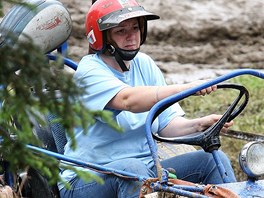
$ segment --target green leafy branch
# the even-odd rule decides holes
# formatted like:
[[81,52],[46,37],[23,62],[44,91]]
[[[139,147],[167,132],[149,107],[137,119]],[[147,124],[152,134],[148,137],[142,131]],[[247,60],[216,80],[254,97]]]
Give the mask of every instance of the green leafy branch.
[[113,122],[111,112],[92,111],[86,108],[82,103],[80,99],[81,95],[85,93],[82,89],[76,86],[72,78],[72,74],[65,72],[63,62],[61,58],[56,61],[50,62],[38,46],[35,46],[29,38],[27,41],[19,42],[14,46],[6,45],[0,48],[0,99],[1,103],[0,114],[0,130],[1,142],[0,153],[5,160],[9,161],[13,170],[33,167],[39,170],[49,178],[53,178],[52,182],[58,181],[58,161],[46,158],[52,158],[39,154],[37,155],[26,147],[27,144],[42,146],[41,142],[37,139],[33,132],[34,123],[32,123],[32,116],[41,125],[45,127],[46,123],[42,116],[51,113],[59,117],[53,122],[60,122],[65,129],[68,136],[72,138],[72,147],[75,148],[76,144],[73,132],[74,127],[80,126],[86,129],[95,122],[95,117],[101,117],[108,122],[112,126],[119,130],[118,126]]

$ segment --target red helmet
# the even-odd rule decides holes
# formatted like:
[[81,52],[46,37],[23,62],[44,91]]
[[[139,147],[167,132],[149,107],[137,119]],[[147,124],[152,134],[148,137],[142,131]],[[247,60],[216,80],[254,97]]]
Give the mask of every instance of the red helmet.
[[152,20],[159,19],[160,17],[147,11],[134,0],[97,0],[91,7],[86,16],[86,20],[85,24],[86,28],[86,35],[89,42],[90,48],[95,51],[100,51],[104,50],[106,42],[106,37],[105,30],[118,26],[118,24],[125,20],[138,17],[143,17],[144,27],[141,27],[141,44],[143,44],[146,38],[147,30],[147,25],[146,20]]

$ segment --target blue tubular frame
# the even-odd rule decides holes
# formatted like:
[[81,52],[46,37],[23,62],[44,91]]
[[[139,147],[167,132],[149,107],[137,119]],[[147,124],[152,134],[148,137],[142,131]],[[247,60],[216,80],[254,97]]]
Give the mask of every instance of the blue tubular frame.
[[213,150],[212,153],[214,160],[215,161],[220,174],[224,182],[225,183],[229,183],[231,182],[228,175],[227,174],[225,169],[219,156],[218,150]]
[[[76,62],[68,58],[64,57],[63,58],[64,64],[65,64],[74,70],[76,70],[78,65]],[[58,58],[58,56],[56,55],[51,54],[47,54],[47,56],[49,59],[50,60],[56,61]]]
[[[55,158],[71,164],[71,165],[86,168],[94,171],[97,172],[105,174],[114,175],[123,179],[127,179],[132,180],[143,182],[149,179],[144,176],[137,175],[126,171],[122,171],[105,167],[103,166],[91,163],[78,160],[58,153],[34,146],[30,145],[27,145],[27,147],[37,153],[42,153]],[[167,182],[163,183],[158,182],[150,184],[154,191],[161,191],[173,193],[176,195],[178,195],[190,197],[205,198],[209,198],[210,197],[198,194],[196,193],[199,192],[204,192],[204,186],[193,186],[177,185],[169,186]]]
[[[198,91],[199,91],[208,87],[219,83],[235,77],[243,75],[252,75],[256,77],[264,79],[264,73],[258,71],[253,69],[239,69],[231,72],[225,75],[218,77],[215,79],[207,82],[195,87],[186,90],[174,95],[164,99],[155,104],[151,109],[147,117],[146,122],[145,133],[146,131],[146,136],[152,156],[153,159],[155,164],[158,175],[159,181],[163,182],[166,175],[162,169],[161,166],[158,156],[157,148],[153,139],[152,134],[151,128],[153,120],[158,116],[160,109],[161,109],[168,104],[174,104],[174,103],[194,94]],[[223,165],[220,160],[219,155],[217,151],[213,151],[213,155],[220,173],[222,177],[224,182],[228,182],[230,180],[229,179],[223,166]]]
[[88,169],[92,170],[106,174],[110,174],[115,175],[124,179],[130,179],[138,181],[145,181],[147,178],[143,176],[141,176],[131,173],[110,168],[105,167],[97,164],[86,162],[73,158],[54,152],[34,146],[30,145],[27,145],[27,148],[37,152],[46,154],[47,155],[63,161],[68,163],[72,163],[73,166],[76,165],[80,167],[88,168]]
[[176,185],[172,186],[163,185],[158,182],[155,183],[152,183],[151,187],[152,187],[154,191],[160,191],[172,193],[177,195],[187,197],[204,198],[208,198],[208,196],[200,195],[202,194],[197,194],[197,192],[203,193],[203,187],[201,188],[202,187],[184,186],[180,186]]

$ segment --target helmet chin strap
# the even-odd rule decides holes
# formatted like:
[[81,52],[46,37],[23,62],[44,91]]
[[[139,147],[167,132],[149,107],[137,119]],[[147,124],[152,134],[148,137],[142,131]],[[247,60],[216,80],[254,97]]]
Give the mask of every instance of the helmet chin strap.
[[133,59],[137,54],[140,48],[139,48],[135,50],[124,50],[120,48],[112,46],[113,45],[109,45],[108,48],[108,52],[109,50],[110,54],[114,56],[116,60],[123,72],[125,71],[129,71],[128,67],[125,65],[124,61],[129,61]]

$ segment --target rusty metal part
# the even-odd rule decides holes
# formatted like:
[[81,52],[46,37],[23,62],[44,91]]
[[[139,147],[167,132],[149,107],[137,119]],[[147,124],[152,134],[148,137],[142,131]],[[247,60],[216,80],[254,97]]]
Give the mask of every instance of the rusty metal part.
[[247,141],[264,141],[264,136],[259,134],[252,133],[240,131],[234,130],[229,129],[227,132],[228,133],[220,133],[220,135],[228,137],[233,138],[239,139]]

